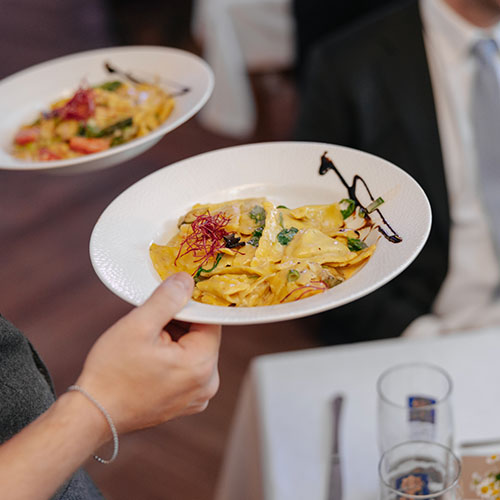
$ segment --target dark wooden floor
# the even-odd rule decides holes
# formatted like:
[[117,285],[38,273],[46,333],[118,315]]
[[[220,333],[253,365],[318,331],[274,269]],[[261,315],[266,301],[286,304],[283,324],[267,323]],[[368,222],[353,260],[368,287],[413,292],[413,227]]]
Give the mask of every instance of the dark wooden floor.
[[[217,136],[203,130],[193,118],[139,158],[103,171],[74,176],[0,171],[0,312],[23,330],[39,351],[52,373],[57,390],[61,392],[75,380],[88,350],[99,334],[131,308],[102,285],[92,269],[88,254],[89,236],[98,216],[119,193],[145,175],[173,162],[203,152],[235,144],[234,140]],[[315,346],[318,342],[301,322],[289,322],[253,327],[224,327],[220,362],[221,386],[218,394],[203,414],[173,421],[158,428],[123,437],[118,461],[109,467],[89,462],[88,470],[108,498],[118,500],[203,500],[212,498],[241,381],[250,360],[260,354]],[[63,54],[107,44],[103,37],[97,42],[86,36],[97,32],[95,11],[85,13],[89,31],[72,29],[78,18],[73,8],[77,3],[55,0],[39,3],[34,0],[2,0],[2,5],[12,14],[0,20],[3,42],[0,46],[0,78],[25,66]],[[290,79],[282,75],[261,75],[253,79],[261,111],[259,129],[247,142],[288,139],[297,103],[295,89]],[[65,28],[54,33],[58,25]]]

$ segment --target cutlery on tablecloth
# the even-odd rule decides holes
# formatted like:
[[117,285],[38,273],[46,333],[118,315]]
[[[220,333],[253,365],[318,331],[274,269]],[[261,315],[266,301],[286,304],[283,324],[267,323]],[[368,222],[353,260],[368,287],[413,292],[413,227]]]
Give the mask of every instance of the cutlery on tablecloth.
[[459,443],[459,448],[476,448],[494,446],[500,445],[500,438],[496,438],[492,439],[488,439],[473,441],[467,441]]
[[339,449],[339,428],[341,411],[344,398],[342,395],[338,394],[331,400],[332,432],[331,451],[329,468],[328,487],[328,493],[327,500],[342,500],[342,478],[341,463]]

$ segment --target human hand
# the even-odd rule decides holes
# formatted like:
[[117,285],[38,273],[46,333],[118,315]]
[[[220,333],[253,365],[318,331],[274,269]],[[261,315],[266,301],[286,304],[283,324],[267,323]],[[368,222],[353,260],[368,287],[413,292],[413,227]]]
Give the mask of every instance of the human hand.
[[120,433],[153,426],[179,416],[196,413],[205,409],[209,401],[216,393],[219,383],[217,364],[221,330],[219,326],[195,324],[188,325],[187,332],[179,337],[179,325],[170,320],[185,305],[191,296],[193,288],[193,279],[186,273],[176,273],[163,282],[143,305],[136,308],[117,322],[98,339],[87,356],[82,373],[76,383],[87,391],[107,409]]

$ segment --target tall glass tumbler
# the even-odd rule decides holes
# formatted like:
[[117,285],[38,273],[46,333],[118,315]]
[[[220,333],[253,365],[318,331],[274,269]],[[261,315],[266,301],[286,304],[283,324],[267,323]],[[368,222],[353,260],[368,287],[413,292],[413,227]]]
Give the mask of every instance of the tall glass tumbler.
[[379,463],[380,500],[403,500],[407,499],[418,500],[462,500],[463,498],[459,482],[461,468],[460,461],[449,448],[437,443],[421,441],[411,441],[399,444],[384,453]]
[[378,399],[377,417],[379,449],[381,453],[398,444],[406,441],[421,440],[440,443],[452,449],[453,441],[453,421],[450,397],[452,389],[452,382],[450,377],[444,370],[437,366],[425,363],[408,363],[391,367],[380,376],[377,383]]

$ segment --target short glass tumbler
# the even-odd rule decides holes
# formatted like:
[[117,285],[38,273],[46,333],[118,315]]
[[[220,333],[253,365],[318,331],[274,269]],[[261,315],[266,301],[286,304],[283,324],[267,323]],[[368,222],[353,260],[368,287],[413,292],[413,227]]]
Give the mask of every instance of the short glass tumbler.
[[452,389],[451,377],[440,367],[425,363],[409,363],[391,367],[380,376],[377,383],[378,399],[377,417],[379,450],[382,453],[400,443],[408,441],[421,440],[442,443],[445,447],[453,448],[453,421],[450,397]]
[[445,500],[463,500],[459,481],[461,469],[460,461],[449,448],[437,443],[421,441],[411,441],[397,445],[384,453],[379,464],[380,500],[403,500],[407,499],[420,500],[426,499]]

